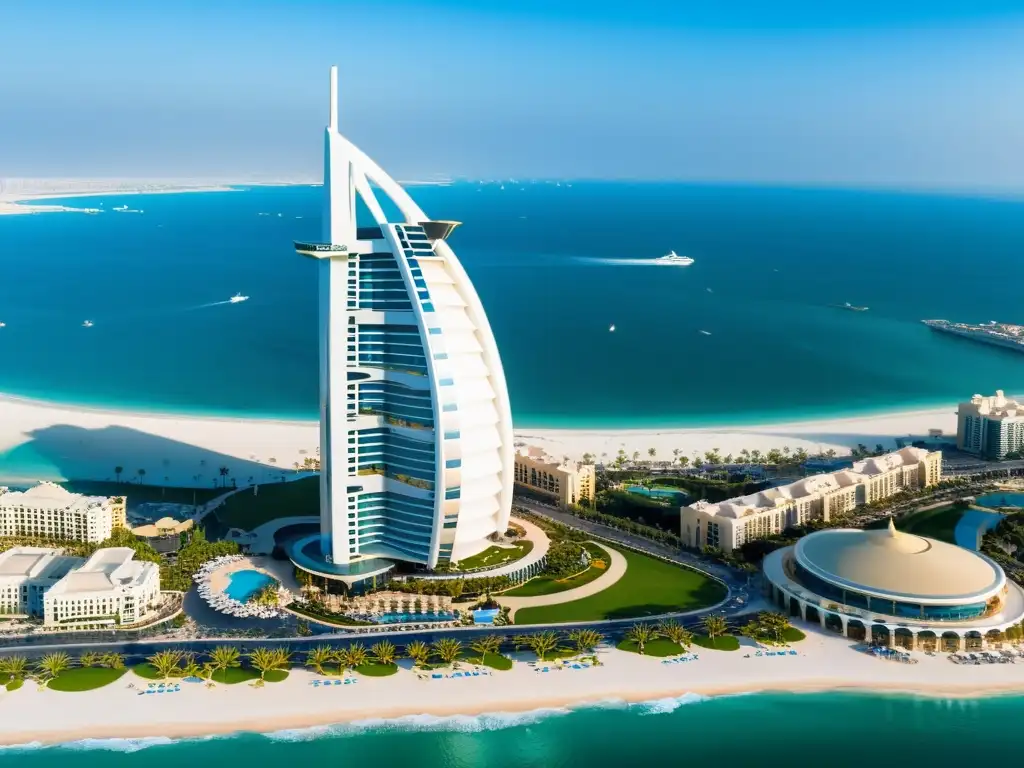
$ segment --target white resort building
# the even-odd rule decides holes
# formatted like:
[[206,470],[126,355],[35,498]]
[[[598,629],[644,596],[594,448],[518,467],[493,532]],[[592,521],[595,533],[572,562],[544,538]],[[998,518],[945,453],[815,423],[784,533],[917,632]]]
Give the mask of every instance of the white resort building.
[[72,493],[55,483],[43,482],[23,492],[10,490],[6,487],[0,487],[0,537],[27,536],[98,543],[109,538],[113,529],[125,525],[125,497],[95,497]]
[[696,548],[713,547],[728,553],[748,541],[779,533],[787,528],[817,519],[828,521],[832,515],[849,511],[860,505],[882,500],[906,488],[928,487],[941,480],[941,453],[907,447],[895,452],[857,462],[849,469],[806,477],[794,483],[727,500],[716,504],[702,500],[681,508],[681,535],[685,545]]
[[955,651],[976,650],[992,642],[1001,642],[1003,631],[1024,619],[1024,591],[1008,579],[999,565],[985,555],[933,539],[898,531],[890,518],[888,529],[868,530],[836,529],[813,532],[794,544],[766,555],[763,567],[767,596],[787,613],[858,641],[914,649]]
[[515,484],[530,492],[547,497],[563,505],[574,505],[583,500],[593,501],[595,493],[596,474],[594,465],[566,460],[560,461],[550,456],[541,448],[530,446],[518,447],[515,457],[514,474]]
[[[448,241],[458,222],[431,219],[394,179],[339,132],[337,68],[330,69],[330,106],[325,138],[322,233],[319,243],[295,242],[295,251],[314,262],[318,273],[320,400],[320,532],[292,544],[290,556],[297,567],[356,590],[381,583],[399,561],[430,569],[463,559],[486,549],[508,527],[513,493],[513,440],[510,403],[500,356],[481,301]],[[357,224],[357,200],[369,216]]]
[[1001,460],[1009,453],[1019,453],[1024,447],[1024,405],[1005,396],[1003,390],[997,390],[994,396],[974,395],[970,401],[958,405],[957,448],[962,451],[992,460]]
[[61,550],[32,547],[17,547],[0,554],[0,614],[42,619],[45,627],[64,631],[111,628],[144,622],[158,607],[160,602],[159,568],[155,563],[134,561],[131,548],[109,548],[97,550],[89,559],[62,555]]

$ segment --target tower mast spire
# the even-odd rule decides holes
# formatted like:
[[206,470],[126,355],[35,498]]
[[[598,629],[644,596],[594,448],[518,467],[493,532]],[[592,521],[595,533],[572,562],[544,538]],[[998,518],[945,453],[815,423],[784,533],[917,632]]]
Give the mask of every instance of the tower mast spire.
[[338,127],[338,73],[337,66],[332,66],[330,70],[330,84],[329,117],[328,126],[330,130],[337,131]]

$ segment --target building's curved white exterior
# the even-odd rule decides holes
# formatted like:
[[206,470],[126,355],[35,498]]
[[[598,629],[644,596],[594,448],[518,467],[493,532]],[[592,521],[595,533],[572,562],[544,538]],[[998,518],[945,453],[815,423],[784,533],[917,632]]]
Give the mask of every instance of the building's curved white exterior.
[[[332,67],[330,117],[325,137],[323,238],[321,244],[296,243],[296,251],[319,261],[321,466],[321,555],[341,574],[373,570],[372,558],[398,559],[432,566],[470,556],[488,546],[488,536],[506,530],[512,502],[514,454],[510,403],[498,350],[481,302],[461,264],[445,239],[457,224],[430,220],[400,185],[337,131],[337,71]],[[356,196],[366,204],[376,226],[356,226]],[[389,221],[378,197],[382,193],[400,213],[400,221]]]

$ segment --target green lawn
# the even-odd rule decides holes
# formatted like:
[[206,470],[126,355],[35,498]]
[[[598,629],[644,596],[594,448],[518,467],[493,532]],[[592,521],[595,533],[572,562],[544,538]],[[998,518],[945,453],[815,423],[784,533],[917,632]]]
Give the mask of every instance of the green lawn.
[[261,484],[257,496],[250,490],[245,490],[228,498],[222,506],[212,514],[225,528],[237,528],[250,531],[267,522],[280,518],[302,516],[315,516],[319,514],[319,477],[308,477],[293,482]]
[[[267,672],[264,677],[265,682],[272,683],[282,682],[288,678],[290,670],[282,669],[280,670],[272,670]],[[258,672],[256,676],[258,677]]]
[[784,641],[788,643],[798,642],[805,639],[806,635],[800,630],[794,627],[790,627],[784,631],[782,636]]
[[76,692],[94,690],[110,684],[121,678],[128,671],[124,669],[113,669],[98,667],[79,667],[63,671],[57,677],[50,680],[47,687],[55,691]]
[[520,586],[500,594],[504,596],[517,597],[527,597],[552,594],[570,590],[594,581],[606,572],[610,561],[610,556],[598,546],[588,542],[584,545],[590,552],[593,559],[601,563],[601,567],[592,565],[581,573],[567,578],[561,579],[545,575],[537,576]]
[[[954,531],[958,522],[966,510],[957,508],[953,506],[946,506],[933,509],[912,512],[895,520],[898,530],[932,538],[949,543],[955,543]],[[871,523],[868,527],[872,529],[886,528],[890,519],[885,518]]]
[[6,689],[9,691],[13,691],[17,690],[23,686],[24,682],[24,678],[16,678],[6,683]]
[[521,540],[510,546],[493,546],[477,554],[459,561],[457,565],[459,570],[466,571],[487,567],[492,568],[514,562],[523,558],[532,550],[534,543],[528,540]]
[[375,662],[369,662],[369,663],[356,667],[355,670],[359,674],[371,677],[383,677],[395,674],[399,670],[397,664],[393,663],[385,665]]
[[162,680],[155,667],[147,662],[148,663],[141,663],[131,668],[134,674],[147,680]]
[[725,635],[717,637],[713,640],[703,635],[695,635],[693,638],[694,645],[709,649],[723,651],[736,651],[740,647],[738,638],[731,635]]
[[[643,655],[655,657],[666,657],[682,654],[684,650],[681,645],[664,638],[657,638],[645,644]],[[635,642],[631,640],[624,640],[616,646],[619,650],[635,653],[639,653],[639,650]]]
[[516,625],[554,622],[585,621],[640,617],[672,612],[694,610],[716,604],[725,598],[726,591],[723,585],[697,572],[628,550],[620,550],[627,562],[627,572],[614,584],[598,593],[582,599],[557,605],[524,608],[516,612],[514,619]]
[[478,653],[470,649],[465,649],[460,655],[460,661],[473,664],[481,664],[496,670],[505,671],[510,670],[513,665],[513,660],[501,654],[487,653],[482,660]]

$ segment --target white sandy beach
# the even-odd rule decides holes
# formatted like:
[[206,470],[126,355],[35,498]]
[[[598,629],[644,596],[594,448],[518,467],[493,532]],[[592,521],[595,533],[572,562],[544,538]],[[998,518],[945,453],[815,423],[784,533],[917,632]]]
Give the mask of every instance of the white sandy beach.
[[520,662],[510,671],[468,679],[419,679],[405,668],[390,678],[358,677],[358,684],[326,688],[312,688],[313,673],[295,669],[286,681],[257,689],[246,683],[209,689],[198,683],[182,683],[180,693],[139,696],[137,688],[148,683],[129,672],[116,683],[93,692],[69,693],[41,690],[31,683],[14,692],[0,692],[0,745],[48,743],[111,738],[186,737],[240,731],[268,733],[343,723],[431,715],[436,717],[471,716],[489,713],[523,713],[602,703],[606,705],[654,701],[673,707],[697,695],[708,696],[763,691],[809,692],[854,689],[951,697],[967,697],[1024,692],[1024,664],[962,666],[951,663],[944,654],[930,657],[917,652],[918,665],[883,661],[853,650],[848,640],[815,632],[795,646],[798,656],[744,657],[752,645],[733,653],[697,649],[700,659],[682,664],[663,665],[659,659],[607,649],[598,652],[604,666],[580,670],[563,669],[543,674]]
[[[145,468],[147,481],[176,486],[206,485],[212,483],[220,466],[228,466],[237,483],[278,481],[309,456],[316,456],[320,438],[316,422],[191,416],[79,407],[0,395],[0,481],[14,483],[45,479],[114,479],[113,467],[125,466],[128,479],[139,468]],[[955,404],[946,408],[881,415],[719,429],[614,430],[579,430],[523,429],[516,431],[516,440],[543,447],[554,456],[580,457],[585,453],[613,458],[619,448],[647,457],[647,448],[654,447],[659,458],[670,459],[675,448],[688,455],[716,448],[723,454],[736,453],[742,448],[765,451],[786,446],[814,452],[834,448],[841,455],[857,444],[893,446],[895,437],[926,434],[929,429],[942,429],[948,434],[955,433]]]

